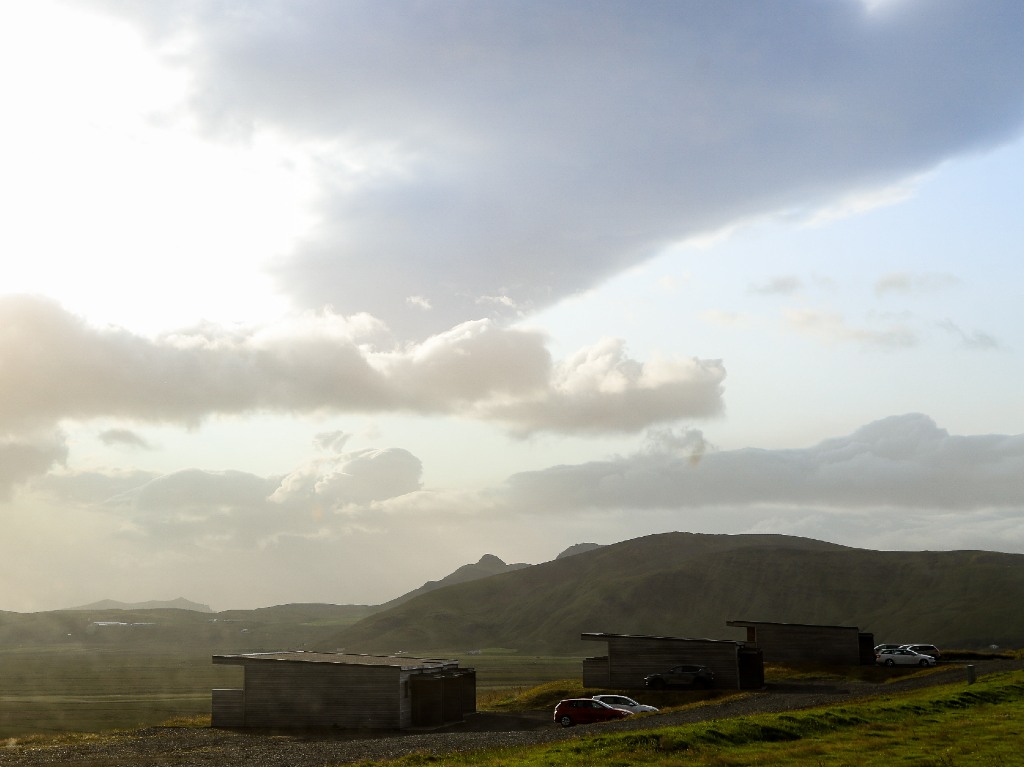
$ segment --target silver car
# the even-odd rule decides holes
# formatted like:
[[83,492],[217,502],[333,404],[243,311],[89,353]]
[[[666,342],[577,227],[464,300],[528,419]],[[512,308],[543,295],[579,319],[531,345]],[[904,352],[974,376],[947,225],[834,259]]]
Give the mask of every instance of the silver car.
[[592,698],[612,707],[636,713],[656,712],[660,709],[649,705],[641,704],[627,696],[609,694],[592,695]]
[[904,648],[898,648],[894,649],[884,649],[879,651],[876,655],[876,663],[888,666],[907,665],[927,667],[936,665],[936,661],[933,657]]

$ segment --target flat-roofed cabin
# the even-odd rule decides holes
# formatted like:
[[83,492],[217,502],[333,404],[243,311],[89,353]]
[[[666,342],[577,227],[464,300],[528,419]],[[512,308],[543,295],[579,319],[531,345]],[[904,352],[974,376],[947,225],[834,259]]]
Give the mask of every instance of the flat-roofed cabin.
[[310,728],[326,727],[398,729],[435,726],[464,719],[466,714],[476,711],[476,676],[473,668],[459,668],[458,661],[394,656],[289,651],[213,656],[213,664],[241,666],[245,675],[242,689],[213,689],[212,722],[213,727]]

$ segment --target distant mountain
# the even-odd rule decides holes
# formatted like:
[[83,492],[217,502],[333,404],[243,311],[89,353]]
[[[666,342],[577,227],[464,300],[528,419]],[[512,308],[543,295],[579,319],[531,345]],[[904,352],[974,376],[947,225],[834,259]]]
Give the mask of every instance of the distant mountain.
[[382,608],[394,607],[429,592],[452,585],[474,581],[483,578],[531,567],[531,565],[524,563],[507,564],[495,555],[485,553],[477,563],[463,565],[447,576],[437,581],[428,581],[422,586],[384,604]]
[[783,535],[710,535],[670,533],[631,540],[487,578],[436,588],[369,616],[338,633],[330,642],[356,652],[387,652],[399,647],[424,652],[503,647],[531,653],[586,654],[599,650],[580,641],[581,632],[629,633],[743,639],[744,630],[726,627],[728,619],[856,626],[883,642],[931,642],[943,647],[1024,647],[1024,555],[976,551],[934,552],[878,552]]
[[556,560],[572,556],[599,548],[601,548],[601,544],[591,543],[578,543],[566,549],[556,556]]
[[66,609],[75,611],[88,610],[141,610],[164,609],[178,609],[209,613],[213,612],[210,606],[193,602],[180,597],[174,600],[164,601],[150,601],[134,603],[125,603],[112,600],[102,600],[91,604]]

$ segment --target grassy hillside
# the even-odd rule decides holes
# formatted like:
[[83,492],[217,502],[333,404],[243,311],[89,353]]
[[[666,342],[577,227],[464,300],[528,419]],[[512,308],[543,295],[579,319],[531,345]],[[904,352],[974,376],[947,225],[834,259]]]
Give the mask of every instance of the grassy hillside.
[[464,565],[442,579],[435,581],[429,581],[419,588],[398,597],[382,605],[381,608],[391,608],[429,592],[452,585],[530,567],[531,565],[524,563],[507,564],[499,558],[490,554],[484,554],[477,563]]
[[507,646],[524,652],[580,654],[596,651],[578,639],[581,632],[631,633],[743,639],[744,631],[726,627],[727,620],[753,620],[857,626],[882,641],[928,641],[946,647],[1024,646],[1024,556],[986,552],[882,552],[854,549],[802,538],[766,535],[734,536],[673,533],[640,538],[525,569],[430,592],[395,608],[377,613],[338,633],[330,643],[350,651],[389,652],[399,649],[450,650]]

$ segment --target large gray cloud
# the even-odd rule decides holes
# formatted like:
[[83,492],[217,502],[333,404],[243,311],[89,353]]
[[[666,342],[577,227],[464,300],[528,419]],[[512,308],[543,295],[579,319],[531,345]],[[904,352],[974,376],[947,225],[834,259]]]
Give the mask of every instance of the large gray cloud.
[[276,544],[284,538],[331,538],[348,523],[341,515],[374,509],[381,502],[420,490],[422,466],[417,457],[402,448],[382,448],[334,453],[316,458],[282,476],[263,477],[240,471],[211,471],[195,468],[164,474],[116,471],[67,471],[43,476],[31,482],[29,492],[40,498],[58,499],[62,504],[94,513],[112,513],[125,520],[120,535],[149,540],[156,546],[172,548],[245,549]]
[[119,329],[93,327],[45,299],[9,295],[0,301],[0,428],[19,428],[71,418],[120,417],[151,421],[194,423],[213,413],[338,411],[455,414],[501,422],[516,431],[631,431],[659,421],[718,412],[725,369],[716,361],[687,360],[640,362],[629,358],[618,341],[603,342],[555,365],[540,333],[499,327],[486,320],[465,323],[417,344],[380,343],[381,327],[369,318],[322,314],[267,328],[242,330],[204,327],[151,339]]
[[95,0],[142,23],[155,40],[186,39],[174,52],[194,83],[191,106],[207,127],[229,138],[268,128],[316,145],[321,186],[320,225],[277,272],[301,306],[332,304],[345,314],[367,310],[403,334],[423,336],[470,318],[527,311],[589,286],[652,254],[664,244],[759,214],[814,205],[917,175],[955,154],[986,149],[1019,133],[1024,115],[1024,6],[1016,0],[892,0],[888,2],[781,0],[772,3],[507,1],[437,0],[426,2],[299,0],[127,4]]
[[12,437],[0,438],[0,501],[8,498],[13,487],[35,476],[44,474],[56,466],[65,462],[68,454],[67,447],[62,436],[57,434],[40,437]]
[[964,510],[997,507],[1020,509],[1024,504],[1024,435],[955,436],[938,427],[930,418],[919,414],[889,417],[866,426],[845,437],[827,440],[810,448],[781,450],[751,449],[706,453],[700,441],[679,445],[671,441],[657,440],[642,452],[613,460],[558,467],[514,475],[507,482],[508,501],[516,508],[561,509],[611,508],[616,509],[661,508],[689,509],[712,506],[781,506],[825,509],[896,508]]

